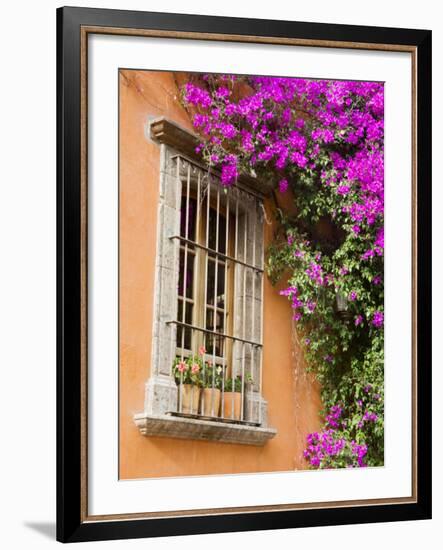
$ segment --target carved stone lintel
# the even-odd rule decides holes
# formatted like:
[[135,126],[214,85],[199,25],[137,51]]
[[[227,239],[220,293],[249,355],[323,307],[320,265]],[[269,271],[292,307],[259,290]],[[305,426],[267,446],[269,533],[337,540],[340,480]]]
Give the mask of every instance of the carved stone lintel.
[[[149,135],[151,139],[158,142],[169,146],[194,160],[201,161],[201,156],[194,151],[200,140],[196,135],[164,117],[160,117],[151,121]],[[260,180],[246,174],[242,174],[238,179],[237,184],[253,192],[262,196],[266,196],[270,194],[274,186],[272,182]],[[214,173],[217,170],[213,169]]]

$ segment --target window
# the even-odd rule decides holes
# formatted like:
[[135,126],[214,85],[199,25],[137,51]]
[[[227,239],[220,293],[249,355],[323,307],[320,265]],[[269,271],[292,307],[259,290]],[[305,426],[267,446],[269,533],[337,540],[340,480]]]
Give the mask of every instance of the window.
[[[187,356],[204,347],[208,355],[213,357],[213,362],[226,368],[231,358],[224,338],[220,335],[232,331],[232,298],[233,270],[227,258],[232,251],[232,239],[229,234],[229,218],[233,216],[224,209],[215,206],[207,195],[203,197],[199,188],[196,197],[191,197],[186,193],[182,194],[180,233],[180,260],[179,269],[177,331],[177,356]],[[206,189],[210,192],[210,186]]]
[[[179,150],[177,143],[185,145],[192,135],[180,129],[180,140],[176,136],[177,126],[166,123],[156,137],[161,141],[160,194],[157,236],[156,278],[151,372],[146,387],[144,412],[135,416],[135,421],[143,434],[204,439],[260,445],[276,434],[275,430],[267,426],[267,404],[262,395],[263,349],[262,345],[263,285],[263,197],[241,181],[229,190],[223,189],[217,175]],[[203,389],[196,391],[192,408],[184,407],[186,386],[182,374],[178,379],[172,365],[199,355],[201,359]],[[238,410],[234,411],[234,393],[232,389],[237,389]],[[175,136],[168,140],[167,127]],[[211,408],[204,405],[210,398]]]
[[[181,182],[180,233],[171,237],[178,242],[179,256],[178,296],[176,326],[176,356],[182,360],[199,354],[199,350],[205,350],[201,355],[203,360],[202,373],[203,381],[221,391],[220,404],[215,412],[211,409],[211,419],[226,419],[236,422],[247,422],[258,425],[262,422],[257,407],[254,411],[253,400],[248,400],[247,391],[253,396],[260,386],[261,360],[261,329],[255,311],[259,306],[258,299],[261,295],[263,270],[261,257],[257,258],[257,242],[256,227],[252,223],[252,217],[259,204],[254,196],[244,197],[240,205],[238,193],[224,192],[216,178],[192,162],[177,156],[178,173],[185,172]],[[234,414],[233,407],[228,407],[231,414],[226,414],[224,395],[235,386],[241,398],[239,414]],[[168,412],[183,414],[182,399],[179,394],[177,409]],[[205,395],[203,391],[200,415],[205,416],[203,412]],[[197,406],[192,408],[192,414],[200,414]],[[233,315],[237,309],[237,323]]]

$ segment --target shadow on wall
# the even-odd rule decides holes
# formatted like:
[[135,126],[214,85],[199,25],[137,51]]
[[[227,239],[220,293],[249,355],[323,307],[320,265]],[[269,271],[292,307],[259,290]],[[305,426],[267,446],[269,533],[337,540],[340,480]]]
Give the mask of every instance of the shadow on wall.
[[34,522],[30,521],[28,522],[24,522],[24,526],[39,533],[47,538],[54,540],[56,539],[56,526],[55,522]]
[[[303,336],[297,333],[294,321],[292,324],[292,345],[293,385],[295,409],[294,410],[296,418],[295,427],[296,448],[303,450],[306,446],[306,435],[320,429],[321,420],[319,412],[323,407],[320,396],[320,386],[315,377],[315,373],[307,372],[307,367],[303,353],[298,352],[302,347],[300,340]],[[300,451],[299,455],[294,456],[294,469],[308,469],[308,464]]]

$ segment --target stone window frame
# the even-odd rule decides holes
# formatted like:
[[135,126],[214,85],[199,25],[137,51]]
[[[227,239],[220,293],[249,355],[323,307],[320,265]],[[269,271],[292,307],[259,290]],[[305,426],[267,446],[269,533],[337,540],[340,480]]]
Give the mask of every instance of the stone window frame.
[[[246,345],[242,344],[243,366],[247,364],[254,381],[249,392],[245,392],[245,409],[251,422],[232,422],[175,416],[171,413],[177,410],[178,393],[176,384],[171,374],[171,367],[176,354],[176,336],[177,324],[173,322],[177,317],[179,254],[180,246],[175,236],[180,235],[180,221],[183,173],[179,169],[184,168],[188,173],[201,163],[195,152],[198,138],[172,121],[162,117],[148,123],[148,137],[160,147],[159,183],[159,198],[157,228],[157,248],[155,266],[155,287],[151,363],[150,374],[145,386],[144,411],[134,416],[134,420],[142,435],[211,440],[232,443],[263,445],[276,434],[276,430],[268,426],[267,403],[262,394],[261,377],[262,366],[253,355],[254,346],[249,345],[249,356],[244,350]],[[264,253],[263,200],[270,187],[249,177],[242,176],[229,191],[231,199],[241,205],[239,212],[239,225],[248,218],[254,225],[255,248],[259,257],[263,258]],[[245,267],[236,264],[233,320],[234,328],[243,322],[242,313],[251,310],[251,301],[254,296],[256,317],[249,330],[249,334],[254,342],[262,342],[263,300],[263,279],[260,287],[251,292],[252,278],[243,295],[240,283]],[[238,372],[239,346],[234,341],[232,368]],[[247,233],[246,251],[252,246],[251,235]],[[263,350],[260,346],[260,357],[262,363]]]

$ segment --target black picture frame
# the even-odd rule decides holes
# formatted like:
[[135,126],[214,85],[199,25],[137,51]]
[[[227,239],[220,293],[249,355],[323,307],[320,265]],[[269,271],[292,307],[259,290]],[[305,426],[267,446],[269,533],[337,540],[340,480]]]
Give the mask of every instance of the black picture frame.
[[[57,541],[68,542],[209,533],[426,519],[431,517],[431,152],[431,31],[406,29],[220,17],[67,7],[57,9]],[[230,513],[196,516],[140,519],[98,519],[89,522],[82,512],[82,463],[86,452],[81,428],[84,403],[84,374],[81,370],[82,348],[82,266],[81,242],[82,228],[81,214],[85,199],[81,190],[82,121],[81,72],[81,27],[100,27],[279,38],[315,41],[350,43],[410,46],[416,53],[416,224],[416,360],[416,481],[417,491],[415,501],[387,504],[325,507],[248,513]]]

